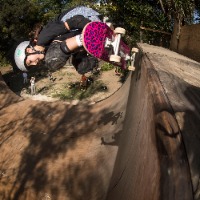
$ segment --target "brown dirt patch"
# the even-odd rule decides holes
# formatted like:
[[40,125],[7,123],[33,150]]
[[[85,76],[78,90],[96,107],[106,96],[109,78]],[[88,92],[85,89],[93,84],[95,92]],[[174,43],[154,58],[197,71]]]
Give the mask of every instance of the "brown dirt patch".
[[[124,76],[117,76],[114,69],[107,71],[102,71],[98,74],[94,74],[90,73],[86,74],[87,77],[91,77],[94,81],[89,87],[85,88],[79,86],[81,77],[74,68],[73,66],[67,65],[52,74],[55,81],[53,82],[49,80],[48,74],[47,70],[36,70],[28,73],[28,84],[23,84],[22,72],[13,72],[12,67],[4,67],[0,69],[1,72],[5,81],[13,92],[25,99],[30,99],[44,101],[53,101],[62,100],[55,96],[55,95],[63,92],[68,93],[72,92],[69,90],[75,90],[75,92],[80,93],[84,97],[80,98],[72,94],[70,99],[65,99],[65,101],[70,102],[88,101],[92,102],[96,102],[106,98],[111,95],[120,88],[125,78]],[[36,87],[37,95],[30,95],[30,80],[31,76],[35,76],[36,80]],[[85,95],[87,92],[89,96]]]

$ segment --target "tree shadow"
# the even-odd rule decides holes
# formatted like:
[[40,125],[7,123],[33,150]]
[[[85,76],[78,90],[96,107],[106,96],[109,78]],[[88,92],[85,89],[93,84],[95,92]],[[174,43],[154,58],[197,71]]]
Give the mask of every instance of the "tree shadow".
[[[192,85],[184,80],[174,75],[165,73],[163,75],[160,71],[161,76],[165,77],[165,84],[169,82],[170,84],[167,85],[168,97],[172,108],[161,110],[157,113],[156,135],[158,151],[161,157],[161,182],[163,187],[161,192],[163,196],[171,195],[166,193],[167,190],[170,190],[170,187],[175,187],[180,189],[180,187],[187,187],[187,190],[184,191],[186,195],[190,196],[194,196],[194,199],[200,199],[200,158],[200,150],[199,146],[200,142],[200,123],[199,125],[200,117],[200,88]],[[172,182],[172,177],[177,175],[179,174],[175,182],[171,186],[170,182]],[[173,169],[174,170],[173,175],[169,176],[168,169]],[[180,165],[179,159],[183,163]],[[191,189],[194,194],[191,194]],[[181,134],[181,141],[179,138]],[[174,160],[176,158],[179,160]],[[167,197],[171,198],[170,196]]]
[[[65,104],[42,102],[37,103],[29,102],[30,104],[25,106],[24,115],[19,116],[18,120],[10,122],[8,121],[3,127],[2,123],[0,127],[4,134],[4,138],[0,147],[3,157],[0,168],[0,172],[6,175],[1,177],[5,187],[1,189],[0,196],[4,199],[11,199],[15,200],[22,199],[43,199],[48,197],[54,199],[101,199],[105,196],[109,181],[110,167],[107,163],[108,155],[112,161],[112,152],[109,156],[108,151],[103,150],[98,150],[101,146],[101,136],[114,133],[109,133],[109,128],[103,133],[100,132],[102,126],[116,126],[116,117],[107,117],[111,112],[113,116],[119,116],[119,113],[105,109],[94,114],[92,106],[84,104],[74,106]],[[11,150],[16,148],[16,152],[10,153]],[[91,148],[97,151],[91,152]],[[106,125],[101,123],[106,121]],[[28,101],[24,101],[23,103],[28,103]]]
[[107,113],[100,119],[99,124],[100,126],[101,124],[105,125],[111,122],[112,120],[112,125],[117,124],[119,119],[122,118],[123,114],[123,112],[119,112],[115,114],[113,111],[108,113]]
[[200,87],[196,87],[191,85],[189,85],[184,92],[184,94],[188,101],[187,104],[188,104],[183,115],[181,116],[183,121],[183,128],[182,133],[186,149],[189,162],[192,181],[194,195],[194,199],[199,199],[200,197]]
[[31,68],[30,69],[27,73],[28,73],[28,83],[24,84],[23,81],[22,71],[17,70],[17,71],[12,70],[7,73],[3,74],[2,76],[4,80],[7,85],[12,91],[18,95],[19,94],[20,94],[23,89],[29,87],[30,85],[30,79],[32,76],[36,77],[36,82],[44,78],[48,77],[48,68],[43,65],[39,65],[41,66],[35,66]]
[[101,138],[101,144],[104,145],[109,145],[118,146],[119,144],[120,139],[122,134],[122,131],[118,131],[120,132],[114,133],[114,135],[110,135],[102,137]]

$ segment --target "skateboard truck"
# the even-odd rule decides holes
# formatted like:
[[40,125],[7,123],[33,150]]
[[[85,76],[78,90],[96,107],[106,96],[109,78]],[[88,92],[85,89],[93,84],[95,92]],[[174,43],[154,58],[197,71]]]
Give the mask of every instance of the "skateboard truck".
[[106,37],[105,48],[113,48],[114,54],[110,55],[109,61],[110,60],[112,62],[120,63],[121,59],[121,56],[125,58],[125,60],[130,60],[130,67],[129,65],[128,70],[134,71],[135,69],[134,65],[135,59],[135,57],[136,53],[140,50],[137,48],[132,48],[131,53],[132,53],[131,57],[130,55],[120,55],[123,54],[123,51],[120,51],[119,47],[120,45],[121,36],[125,34],[125,29],[118,27],[114,30],[114,32],[116,35],[115,37],[111,39],[107,38]]
[[114,31],[116,35],[115,38],[114,42],[113,43],[114,54],[112,56],[111,54],[109,59],[110,61],[119,63],[121,59],[121,57],[119,55],[119,48],[121,37],[121,36],[125,34],[125,29],[118,27],[114,30]]
[[110,60],[111,62],[115,62],[119,63],[121,59],[121,57],[119,55],[119,48],[120,44],[121,36],[125,34],[125,29],[118,27],[114,30],[115,35],[116,34],[115,38],[111,39],[113,40],[106,38],[105,47],[111,47],[112,45],[114,53],[115,54],[110,55],[109,61]]
[[115,52],[114,56],[113,54],[109,56],[111,57],[110,61],[116,62],[120,62],[122,56],[123,57],[124,57],[125,60],[130,60],[131,58],[129,55],[125,54],[124,53],[124,52],[119,50],[119,46],[118,49],[115,49],[115,48],[117,44],[115,43],[119,42],[114,39],[110,40],[112,39],[106,38],[105,47],[106,48],[113,48],[114,50],[114,54]]
[[[113,39],[106,38],[105,44],[105,48],[111,48],[109,47],[113,46],[114,37],[111,38]],[[108,22],[106,22],[106,25],[111,29],[114,31],[114,27],[113,27],[112,23]]]

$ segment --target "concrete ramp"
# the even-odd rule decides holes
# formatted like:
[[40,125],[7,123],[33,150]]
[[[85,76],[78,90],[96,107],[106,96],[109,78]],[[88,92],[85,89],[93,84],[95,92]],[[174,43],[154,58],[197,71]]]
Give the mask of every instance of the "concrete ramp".
[[82,103],[75,105],[59,102],[44,102],[28,100],[23,100],[11,92],[1,79],[0,101],[4,102],[1,107],[0,114],[0,199],[4,200],[12,199],[16,200],[20,199],[35,200],[42,199],[71,200],[151,200],[174,200],[182,200],[199,199],[199,157],[199,147],[200,119],[199,106],[200,90],[199,73],[200,65],[196,62],[166,49],[139,43],[140,52],[136,59],[136,71],[130,74],[123,86],[114,94],[108,98],[93,105]]
[[1,71],[0,73],[0,103],[1,101],[0,105],[0,109],[9,105],[23,100],[23,99],[16,95],[9,89],[7,85],[4,81],[1,75]]

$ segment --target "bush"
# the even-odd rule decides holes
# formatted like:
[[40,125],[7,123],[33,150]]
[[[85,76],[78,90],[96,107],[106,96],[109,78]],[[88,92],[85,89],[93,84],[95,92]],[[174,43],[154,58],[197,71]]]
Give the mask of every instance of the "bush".
[[86,98],[91,96],[100,91],[103,91],[103,87],[105,87],[105,86],[102,81],[96,81],[86,88],[82,88],[81,89],[80,84],[74,84],[74,87],[70,88],[66,88],[59,93],[55,94],[52,95],[52,97],[61,99],[62,100],[76,100],[74,99],[82,100]]
[[111,70],[115,68],[115,66],[110,63],[104,62],[101,67],[102,72],[103,71],[107,71]]
[[10,63],[6,58],[4,54],[1,52],[0,53],[0,67],[4,67],[9,65]]

